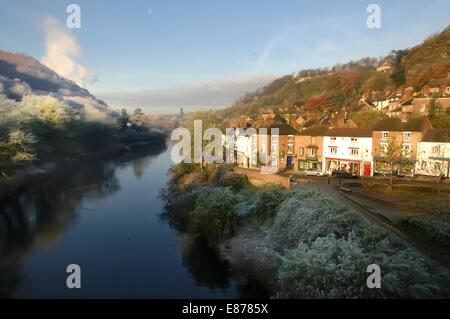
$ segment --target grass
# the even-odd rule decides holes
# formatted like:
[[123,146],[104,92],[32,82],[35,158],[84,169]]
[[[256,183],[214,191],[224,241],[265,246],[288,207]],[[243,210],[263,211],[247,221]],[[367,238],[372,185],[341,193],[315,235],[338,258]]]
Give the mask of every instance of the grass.
[[361,188],[363,186],[362,183],[358,182],[346,182],[348,183],[344,183],[343,186],[346,187],[354,187]]

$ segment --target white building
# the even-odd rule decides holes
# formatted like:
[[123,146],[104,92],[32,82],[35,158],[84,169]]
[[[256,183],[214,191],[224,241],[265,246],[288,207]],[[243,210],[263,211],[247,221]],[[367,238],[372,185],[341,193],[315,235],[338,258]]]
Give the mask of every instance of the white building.
[[249,128],[245,131],[240,132],[248,134],[236,134],[236,147],[237,161],[239,166],[247,168],[256,168],[258,164],[258,136],[254,128]]
[[360,176],[373,176],[372,140],[372,132],[370,129],[356,128],[335,128],[327,131],[326,136],[324,136],[323,155],[323,167],[326,172],[330,174],[335,170],[340,170],[352,172]]
[[450,177],[450,130],[446,129],[430,129],[425,134],[421,142],[418,143],[417,154],[417,159],[415,167],[415,174],[419,175],[434,176],[442,175],[446,177]]

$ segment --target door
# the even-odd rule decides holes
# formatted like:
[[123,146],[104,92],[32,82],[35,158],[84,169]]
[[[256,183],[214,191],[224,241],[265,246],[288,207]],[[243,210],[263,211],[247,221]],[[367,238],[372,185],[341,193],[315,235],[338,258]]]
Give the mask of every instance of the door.
[[287,156],[287,167],[290,168],[292,167],[292,156]]
[[364,164],[364,176],[371,176],[371,165],[369,164]]

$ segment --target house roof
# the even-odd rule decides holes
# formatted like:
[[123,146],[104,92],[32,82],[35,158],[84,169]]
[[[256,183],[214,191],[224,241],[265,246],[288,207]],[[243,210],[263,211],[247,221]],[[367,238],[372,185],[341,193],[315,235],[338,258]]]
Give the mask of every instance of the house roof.
[[402,122],[400,118],[389,118],[381,120],[374,126],[374,131],[402,131],[421,132],[432,127],[427,117],[418,117],[409,119],[407,122]]
[[299,134],[299,132],[287,124],[282,123],[280,124],[274,124],[269,127],[270,129],[274,128],[278,128],[279,130],[279,135],[295,135]]
[[450,129],[428,129],[422,139],[422,141],[427,142],[439,142],[450,143]]
[[372,137],[372,129],[362,128],[333,128],[335,129],[330,129],[326,132],[325,136],[348,137]]
[[297,133],[297,135],[304,136],[325,136],[328,129],[328,126],[326,125],[315,125],[308,128],[307,129],[301,130]]

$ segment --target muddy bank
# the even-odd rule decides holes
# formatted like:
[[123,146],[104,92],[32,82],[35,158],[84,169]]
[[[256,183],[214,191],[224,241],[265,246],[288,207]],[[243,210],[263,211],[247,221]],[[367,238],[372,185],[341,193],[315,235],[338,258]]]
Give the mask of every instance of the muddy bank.
[[31,165],[18,169],[10,176],[5,176],[0,178],[0,200],[10,197],[28,187],[34,186],[70,169],[74,169],[88,162],[118,156],[129,156],[144,151],[147,147],[152,147],[163,150],[166,146],[166,139],[154,139],[152,140],[135,142],[127,144],[118,144],[95,152],[87,153],[82,153],[74,157],[66,157],[57,162],[48,162]]

